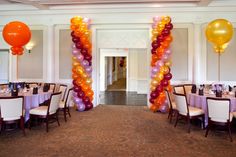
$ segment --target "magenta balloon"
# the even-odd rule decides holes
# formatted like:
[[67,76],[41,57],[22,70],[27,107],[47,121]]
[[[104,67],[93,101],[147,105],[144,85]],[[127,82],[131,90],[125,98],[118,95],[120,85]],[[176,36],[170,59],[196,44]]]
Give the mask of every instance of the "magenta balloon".
[[85,110],[89,110],[93,108],[93,104],[91,102],[85,105]]

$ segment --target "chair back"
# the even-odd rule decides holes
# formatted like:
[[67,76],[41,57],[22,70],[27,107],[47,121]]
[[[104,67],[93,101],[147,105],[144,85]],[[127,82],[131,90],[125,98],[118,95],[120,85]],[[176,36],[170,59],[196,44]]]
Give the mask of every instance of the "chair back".
[[230,99],[222,98],[216,98],[208,97],[207,100],[208,113],[208,117],[213,121],[220,122],[227,122],[227,120],[230,120]]
[[1,114],[1,118],[3,118],[3,120],[15,120],[20,119],[21,116],[23,116],[23,105],[24,97],[22,96],[19,96],[15,97],[0,97],[0,106]]
[[59,104],[61,99],[62,93],[60,92],[56,93],[53,93],[51,96],[49,105],[48,110],[48,114],[52,114],[56,113],[59,107]]
[[56,85],[55,83],[49,83],[50,88],[48,89],[51,90],[54,94]]
[[38,87],[38,83],[36,82],[30,82],[25,84],[29,84],[30,89],[31,88]]
[[183,94],[174,93],[173,92],[176,105],[176,108],[181,115],[188,115],[189,113],[188,105],[187,103],[186,96]]
[[73,88],[70,88],[67,93],[66,99],[65,102],[65,107],[69,107],[70,105],[71,100],[73,95]]
[[169,108],[172,108],[172,103],[169,91],[167,90],[165,90],[165,93],[167,100]]
[[67,90],[67,85],[61,84],[59,86],[59,92],[63,92],[62,93],[61,101],[64,101]]
[[0,84],[0,90],[5,89],[9,87],[9,84]]
[[176,93],[181,94],[185,94],[184,86],[182,85],[176,85],[174,86],[173,86],[175,94]]
[[184,90],[185,94],[187,94],[191,93],[192,88],[194,84],[184,84]]

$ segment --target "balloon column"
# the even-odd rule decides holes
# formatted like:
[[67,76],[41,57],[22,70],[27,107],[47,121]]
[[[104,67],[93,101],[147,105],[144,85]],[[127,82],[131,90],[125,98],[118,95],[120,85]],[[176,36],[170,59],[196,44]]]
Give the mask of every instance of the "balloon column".
[[31,37],[31,32],[28,26],[25,24],[21,22],[17,21],[13,21],[4,26],[3,31],[3,37],[6,42],[10,45],[12,46],[11,49],[13,55],[22,55],[24,50],[23,46],[27,44],[30,41]]
[[233,28],[232,24],[228,21],[224,19],[216,19],[208,24],[206,30],[206,36],[208,40],[209,41],[213,43],[215,52],[219,53],[219,54],[223,53],[228,44],[228,43],[231,39],[233,35]]
[[73,88],[74,92],[73,95],[74,101],[77,106],[78,111],[80,111],[89,110],[93,108],[93,104],[92,102],[94,93],[92,89],[92,46],[90,41],[91,35],[90,26],[91,20],[88,18],[83,18],[78,16],[71,18],[71,24],[70,29],[71,27],[72,33],[71,31],[72,40],[74,43],[72,46],[72,52],[73,58],[72,56],[73,63],[72,68]]
[[169,48],[170,43],[172,42],[173,38],[171,34],[171,30],[173,29],[173,26],[171,22],[171,18],[168,16],[163,16],[161,17],[157,16],[153,18],[154,22],[152,26],[152,47],[151,54],[152,52],[151,67],[151,79],[150,96],[149,101],[151,105],[150,104],[150,109],[154,112],[159,111],[157,110],[165,112],[167,107],[166,102],[166,98],[165,94],[164,89],[171,90],[170,81],[171,77],[172,79],[172,75],[170,72],[170,67],[172,63],[170,57],[172,52]]

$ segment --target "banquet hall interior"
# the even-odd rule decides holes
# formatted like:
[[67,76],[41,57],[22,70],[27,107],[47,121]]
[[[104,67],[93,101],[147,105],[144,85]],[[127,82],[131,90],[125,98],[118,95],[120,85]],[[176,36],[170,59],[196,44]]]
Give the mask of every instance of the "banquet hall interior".
[[15,156],[20,157],[31,156],[40,157],[44,156],[119,157],[171,157],[194,157],[198,156],[209,157],[236,157],[236,55],[235,51],[236,1],[232,0],[77,0],[0,0],[0,7],[0,156]]

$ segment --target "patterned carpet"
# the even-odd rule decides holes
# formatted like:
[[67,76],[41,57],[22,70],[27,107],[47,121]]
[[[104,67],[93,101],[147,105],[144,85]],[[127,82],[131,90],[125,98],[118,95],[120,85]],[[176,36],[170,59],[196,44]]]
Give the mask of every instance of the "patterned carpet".
[[56,123],[50,125],[49,130],[46,134],[44,125],[34,127],[30,130],[26,129],[26,136],[24,137],[21,131],[17,130],[13,132],[3,132],[0,136],[0,156],[3,157],[85,157],[224,157],[236,157],[236,130],[233,130],[233,136],[234,142],[230,142],[227,133],[214,131],[209,133],[208,139],[204,137],[205,131],[198,126],[194,124],[190,134],[187,133],[187,125],[180,122],[176,129],[167,119],[167,114],[157,113],[150,112],[147,107],[139,106],[130,106],[100,105],[92,110],[85,112],[80,112],[72,111],[72,116],[66,124],[62,117],[60,119],[61,125],[59,128]]

